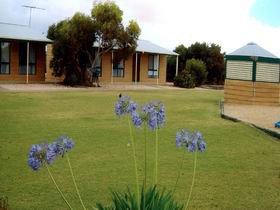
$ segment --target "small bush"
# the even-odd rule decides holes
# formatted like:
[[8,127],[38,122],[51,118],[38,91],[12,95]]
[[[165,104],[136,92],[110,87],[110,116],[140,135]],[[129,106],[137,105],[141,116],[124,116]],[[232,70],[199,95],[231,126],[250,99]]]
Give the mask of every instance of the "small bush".
[[8,210],[8,198],[6,197],[0,197],[0,210]]
[[174,78],[174,85],[178,87],[189,88],[194,88],[195,86],[194,80],[191,74],[185,70],[183,70],[183,71],[179,73],[179,75]]
[[187,60],[186,65],[186,71],[189,72],[189,73],[193,79],[196,87],[200,86],[205,83],[205,82],[207,79],[207,74],[206,67],[205,63],[201,60],[193,59],[189,59],[191,60]]
[[118,192],[112,192],[111,197],[112,202],[111,206],[107,206],[107,207],[104,206],[100,203],[97,204],[97,209],[100,210],[138,210],[143,209],[148,210],[181,210],[183,209],[183,205],[178,204],[174,199],[174,198],[171,192],[161,191],[158,190],[156,186],[152,187],[149,187],[145,192],[143,188],[142,189],[142,190],[140,202],[140,209],[139,208],[136,196],[128,189],[127,188],[127,192],[120,193]]

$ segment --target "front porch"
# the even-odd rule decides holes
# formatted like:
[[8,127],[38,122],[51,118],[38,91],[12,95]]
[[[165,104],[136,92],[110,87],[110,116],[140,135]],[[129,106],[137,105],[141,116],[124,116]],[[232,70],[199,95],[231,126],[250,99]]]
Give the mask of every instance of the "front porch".
[[0,81],[11,82],[22,82],[26,83],[31,82],[41,82],[45,80],[46,63],[45,50],[45,43],[19,40],[6,40],[0,39],[1,47],[1,54],[0,52],[1,60]]

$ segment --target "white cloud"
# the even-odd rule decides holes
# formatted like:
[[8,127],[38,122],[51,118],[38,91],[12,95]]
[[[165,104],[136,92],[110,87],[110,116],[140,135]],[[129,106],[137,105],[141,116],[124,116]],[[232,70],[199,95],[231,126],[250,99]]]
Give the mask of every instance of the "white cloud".
[[[136,19],[139,23],[142,30],[141,38],[149,40],[162,46],[173,50],[178,44],[184,44],[187,46],[197,41],[202,42],[221,44],[223,51],[230,52],[240,47],[249,42],[253,41],[280,57],[280,48],[278,43],[280,35],[280,27],[276,28],[263,24],[250,16],[250,11],[255,0],[157,0],[115,0],[124,12],[124,18],[125,22],[131,19]],[[32,17],[32,26],[46,31],[48,25],[57,21],[73,15],[77,11],[81,11],[89,14],[94,0],[0,0],[0,21],[18,22],[27,24],[29,15],[28,11],[20,6],[22,4],[32,4],[37,6],[46,8],[46,11],[34,10]]]
[[151,6],[155,12],[153,17],[150,22],[145,21],[138,14],[141,7],[137,6],[140,2],[137,0],[116,0],[122,7],[127,18],[137,18],[142,29],[142,38],[147,39],[171,49],[181,43],[187,46],[197,41],[202,42],[221,44],[223,51],[230,52],[244,45],[252,40],[280,57],[280,48],[278,44],[280,35],[280,28],[275,28],[262,24],[250,16],[250,11],[255,0],[173,0],[142,0],[140,4]]

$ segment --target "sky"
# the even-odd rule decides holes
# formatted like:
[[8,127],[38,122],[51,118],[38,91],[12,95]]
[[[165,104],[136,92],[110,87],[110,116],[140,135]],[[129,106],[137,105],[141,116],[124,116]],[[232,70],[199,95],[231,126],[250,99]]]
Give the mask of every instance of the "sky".
[[[223,52],[229,53],[249,42],[255,42],[280,58],[280,0],[114,0],[124,12],[124,23],[127,24],[129,20],[133,19],[137,21],[142,31],[140,39],[145,39],[168,49],[172,50],[180,44],[188,46],[196,42],[214,43],[221,46]],[[32,10],[32,28],[45,32],[50,24],[55,23],[71,16],[78,11],[90,14],[94,0],[0,0],[0,22],[5,22],[21,24],[28,24],[29,16],[29,9],[22,7],[22,5],[31,5],[46,9],[44,10]]]

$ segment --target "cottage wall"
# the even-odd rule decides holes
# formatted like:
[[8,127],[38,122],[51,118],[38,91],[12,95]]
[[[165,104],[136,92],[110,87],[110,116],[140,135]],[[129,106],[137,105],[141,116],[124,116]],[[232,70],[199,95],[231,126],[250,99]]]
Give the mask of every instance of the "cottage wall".
[[52,51],[53,49],[52,44],[48,44],[47,46],[46,59],[46,67],[45,80],[46,82],[57,83],[61,82],[65,79],[64,78],[63,76],[59,77],[55,77],[53,74],[53,70],[50,66],[50,63],[53,57],[53,51]]
[[[101,61],[102,72],[100,78],[100,83],[119,83],[117,84],[126,83],[131,83],[134,81],[133,74],[134,65],[136,65],[136,62],[132,60],[136,58],[133,55],[129,56],[124,62],[124,77],[112,77],[112,53],[108,52],[103,55]],[[136,71],[139,71],[140,79],[139,83],[142,84],[158,84],[156,83],[162,84],[166,83],[167,55],[160,55],[159,60],[159,78],[148,78],[148,59],[149,53],[137,53],[140,57],[140,68]],[[62,81],[64,78],[54,77],[52,74],[53,70],[50,68],[49,64],[52,58],[52,46],[48,44],[47,51],[47,61],[46,82],[53,82]]]

